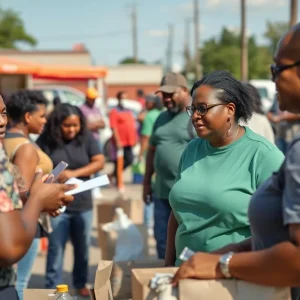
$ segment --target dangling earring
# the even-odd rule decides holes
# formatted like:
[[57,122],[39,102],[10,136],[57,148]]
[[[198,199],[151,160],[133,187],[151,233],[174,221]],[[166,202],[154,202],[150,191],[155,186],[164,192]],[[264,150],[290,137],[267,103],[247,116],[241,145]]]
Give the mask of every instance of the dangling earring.
[[231,132],[232,126],[231,120],[229,117],[227,121],[229,122],[229,126],[230,126],[227,132],[227,137],[230,137],[231,136]]

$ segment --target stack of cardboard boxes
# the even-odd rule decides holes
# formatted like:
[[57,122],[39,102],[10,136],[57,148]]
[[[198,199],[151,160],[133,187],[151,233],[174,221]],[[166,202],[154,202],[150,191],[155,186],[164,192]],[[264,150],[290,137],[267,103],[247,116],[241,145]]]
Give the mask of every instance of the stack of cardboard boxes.
[[144,223],[144,203],[140,200],[130,200],[132,199],[124,200],[121,199],[113,201],[105,201],[100,203],[97,208],[98,225],[98,240],[101,253],[101,260],[112,261],[114,257],[115,251],[116,241],[118,237],[116,232],[105,232],[102,228],[103,224],[111,222],[115,219],[115,210],[117,207],[121,207],[127,215],[138,228],[143,238],[144,250],[142,260],[132,261],[114,261],[113,264],[111,279],[112,289],[114,299],[131,299],[131,270],[134,268],[139,268],[162,267],[164,262],[156,259],[155,243],[153,237],[148,237],[147,229]]

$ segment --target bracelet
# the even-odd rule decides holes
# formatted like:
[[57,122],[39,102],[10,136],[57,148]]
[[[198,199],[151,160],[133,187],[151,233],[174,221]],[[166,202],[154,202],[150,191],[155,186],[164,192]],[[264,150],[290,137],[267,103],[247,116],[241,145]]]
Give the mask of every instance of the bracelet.
[[234,254],[234,252],[230,252],[226,254],[225,254],[220,257],[219,262],[221,272],[224,276],[226,278],[232,278],[232,276],[229,269],[229,263]]

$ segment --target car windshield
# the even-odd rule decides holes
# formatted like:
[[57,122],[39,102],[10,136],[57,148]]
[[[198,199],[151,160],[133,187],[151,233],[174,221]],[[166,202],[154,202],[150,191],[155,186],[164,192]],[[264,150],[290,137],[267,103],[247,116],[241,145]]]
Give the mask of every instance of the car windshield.
[[259,93],[261,98],[268,98],[268,92],[266,88],[257,88],[257,89]]
[[84,102],[84,98],[83,98],[76,94],[69,91],[63,91],[64,97],[67,103],[72,104],[70,105],[81,106]]

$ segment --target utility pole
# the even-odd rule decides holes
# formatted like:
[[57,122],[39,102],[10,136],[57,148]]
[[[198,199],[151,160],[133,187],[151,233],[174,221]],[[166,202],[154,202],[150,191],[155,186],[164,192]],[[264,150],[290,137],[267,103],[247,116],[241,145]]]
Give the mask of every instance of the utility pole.
[[290,20],[289,24],[290,28],[296,24],[297,22],[297,16],[298,4],[298,0],[290,0]]
[[190,71],[191,64],[190,49],[190,24],[191,20],[190,18],[186,18],[185,21],[185,40],[184,51],[185,65],[186,73],[188,74]]
[[167,72],[171,72],[172,71],[173,57],[173,48],[174,30],[174,24],[169,24],[168,29],[168,39],[167,56]]
[[132,6],[132,12],[131,16],[132,24],[132,37],[133,55],[133,59],[136,64],[138,61],[138,45],[137,28],[137,7],[136,3],[133,3]]
[[241,41],[241,80],[243,81],[247,81],[248,79],[248,40],[246,26],[246,0],[241,0],[241,31],[240,35]]
[[195,38],[194,36],[195,42],[195,70],[196,80],[201,79],[202,75],[201,66],[201,61],[200,44],[199,40],[200,40],[199,20],[199,2],[198,0],[194,0],[194,28]]

